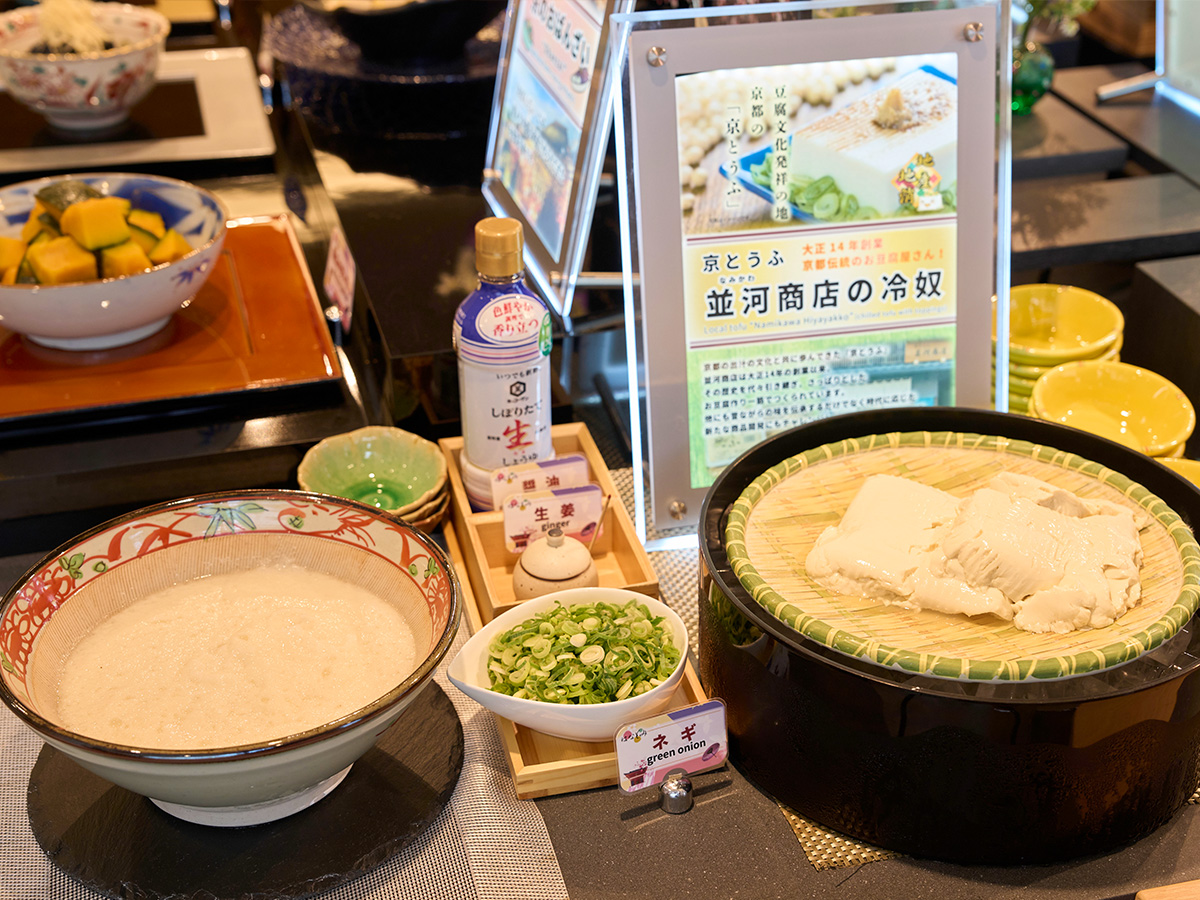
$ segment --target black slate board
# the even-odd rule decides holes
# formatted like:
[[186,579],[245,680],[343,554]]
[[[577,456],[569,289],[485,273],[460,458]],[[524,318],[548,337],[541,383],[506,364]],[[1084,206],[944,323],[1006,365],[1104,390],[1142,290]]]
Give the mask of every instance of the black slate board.
[[32,829],[43,850],[64,872],[92,890],[125,900],[227,900],[303,898],[355,879],[389,859],[422,833],[448,802],[461,772],[464,750],[463,729],[450,700],[437,684],[430,683],[397,721],[355,765],[341,785],[311,808],[276,822],[245,828],[219,828],[191,824],[166,814],[147,799],[99,778],[48,745],[41,751],[30,778],[28,805]]
[[6,124],[0,131],[0,149],[18,149],[141,141],[203,136],[205,132],[195,81],[160,81],[144,99],[131,110],[129,118],[124,122],[106,129],[74,132],[53,127],[39,114],[24,106],[9,94],[0,92],[0,120]]

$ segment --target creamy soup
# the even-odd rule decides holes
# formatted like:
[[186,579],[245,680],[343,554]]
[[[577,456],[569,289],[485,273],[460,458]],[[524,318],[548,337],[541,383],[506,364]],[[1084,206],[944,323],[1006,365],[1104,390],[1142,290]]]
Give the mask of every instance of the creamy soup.
[[59,710],[63,724],[72,731],[111,742],[148,748],[187,749],[222,747],[270,740],[318,726],[359,709],[387,693],[416,668],[414,631],[397,609],[369,591],[329,576],[298,568],[266,567],[184,582],[141,599],[99,625],[67,657],[59,685]]

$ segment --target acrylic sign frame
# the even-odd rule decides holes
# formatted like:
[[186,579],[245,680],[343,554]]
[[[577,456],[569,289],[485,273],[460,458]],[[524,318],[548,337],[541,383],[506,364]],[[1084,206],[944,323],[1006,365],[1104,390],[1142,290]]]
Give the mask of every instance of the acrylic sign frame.
[[[685,332],[683,225],[680,204],[676,78],[690,74],[829,61],[955,53],[958,89],[956,253],[954,404],[981,408],[1007,408],[1006,383],[992,384],[992,297],[999,297],[997,367],[1006,370],[1010,198],[1009,67],[996,65],[1011,58],[1009,10],[1004,2],[961,0],[957,8],[941,9],[931,2],[904,13],[893,12],[895,4],[855,4],[859,10],[875,5],[871,15],[822,17],[821,12],[844,8],[843,2],[799,2],[650,13],[614,14],[612,48],[622,87],[614,112],[625,281],[626,335],[634,459],[634,499],[639,535],[656,549],[695,543],[694,527],[708,485],[694,487],[690,466],[687,349],[680,338]],[[691,527],[690,534],[671,534]]]
[[[632,8],[634,0],[510,0],[505,19],[481,190],[494,215],[519,219],[524,227],[526,275],[555,310],[570,333],[570,311],[590,233],[602,167],[609,140],[614,81],[609,48],[611,14]],[[537,114],[537,108],[522,102],[528,95],[518,90],[521,78],[546,100],[546,105],[565,113],[558,99],[571,94],[571,76],[548,85],[526,58],[523,49],[544,29],[570,27],[572,21],[594,24],[599,33],[591,52],[594,66],[588,81],[587,102],[578,126],[580,134],[574,161],[564,185],[567,195],[561,241],[557,249],[545,240],[524,206],[505,185],[502,142],[505,137],[505,122],[508,115]],[[571,126],[553,122],[569,132]]]

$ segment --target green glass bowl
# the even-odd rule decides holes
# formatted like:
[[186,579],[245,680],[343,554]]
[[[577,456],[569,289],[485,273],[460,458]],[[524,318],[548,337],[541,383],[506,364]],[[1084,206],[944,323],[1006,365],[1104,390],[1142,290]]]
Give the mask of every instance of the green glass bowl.
[[447,484],[447,467],[444,455],[436,444],[399,428],[384,426],[370,426],[325,438],[308,450],[300,463],[297,474],[300,487],[304,490],[352,499],[402,517],[426,505],[445,489]]

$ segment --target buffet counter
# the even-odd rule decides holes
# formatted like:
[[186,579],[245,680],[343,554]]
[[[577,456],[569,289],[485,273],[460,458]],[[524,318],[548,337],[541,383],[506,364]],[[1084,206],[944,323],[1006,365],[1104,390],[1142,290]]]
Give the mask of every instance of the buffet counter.
[[[463,262],[473,222],[485,211],[470,174],[480,158],[477,137],[432,144],[413,154],[391,139],[354,146],[283,108],[271,116],[277,150],[269,159],[231,164],[225,175],[203,161],[152,166],[211,188],[227,201],[234,217],[285,215],[292,220],[315,284],[322,283],[331,233],[343,229],[359,267],[351,329],[332,326],[345,374],[333,392],[316,397],[242,396],[223,403],[52,421],[15,422],[0,438],[0,584],[9,585],[63,540],[119,512],[184,494],[238,487],[295,487],[295,469],[305,449],[324,436],[394,419],[432,438],[454,433],[456,424],[436,402],[441,386],[436,358],[449,356],[449,320],[473,277]],[[517,799],[494,717],[449,685],[443,670],[436,678],[463,727],[463,773],[443,810],[419,833],[402,836],[403,849],[381,862],[346,861],[354,879],[321,894],[330,898],[572,898],[578,900],[679,897],[826,898],[934,897],[952,900],[1129,900],[1138,890],[1200,878],[1200,805],[1189,803],[1153,835],[1117,852],[1048,866],[967,866],[897,856],[806,827],[731,765],[695,777],[695,807],[682,816],[663,813],[654,790],[627,796],[613,786],[531,800]],[[91,888],[87,871],[66,874],[43,853],[30,829],[26,794],[42,744],[7,710],[0,712],[0,746],[5,752],[0,788],[0,897],[61,900],[107,896]],[[1121,167],[1125,148],[1102,132],[1076,125],[1071,137],[1034,131],[1017,150],[1027,176],[1060,174],[1066,156],[1080,158],[1099,176]],[[611,330],[579,337],[567,369],[578,389],[568,413],[604,435],[607,462],[629,482],[618,427],[601,413],[589,384],[610,360]],[[662,596],[696,633],[698,557],[694,549],[651,553]],[[1029,240],[1018,248],[1031,268],[1109,256],[1118,238],[1097,238],[1084,224],[1070,251]],[[1200,206],[1180,211],[1186,228],[1159,221],[1148,239],[1181,252],[1200,252]],[[1163,216],[1190,196],[1173,180],[1162,183]],[[287,865],[287,859],[256,859],[253,833],[247,833],[245,866]],[[172,858],[134,860],[142,872],[183,864]],[[428,178],[438,154],[454,162],[438,184]],[[117,827],[98,810],[79,828]],[[329,841],[356,825],[352,816],[329,827]],[[600,316],[612,310],[598,293],[589,312]],[[207,897],[200,882],[178,896]],[[203,843],[203,828],[193,827],[188,836]],[[105,845],[103,829],[87,837]]]

